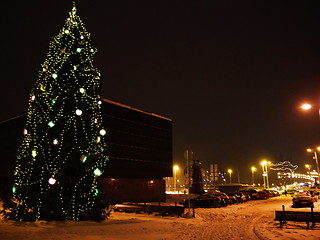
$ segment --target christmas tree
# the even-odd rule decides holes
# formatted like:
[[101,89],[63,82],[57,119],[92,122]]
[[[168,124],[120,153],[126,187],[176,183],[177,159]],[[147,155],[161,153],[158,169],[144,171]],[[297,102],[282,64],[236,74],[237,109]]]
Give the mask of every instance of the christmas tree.
[[106,144],[105,139],[106,131],[102,123],[100,94],[100,73],[93,65],[93,57],[97,50],[93,45],[84,25],[77,14],[75,4],[69,15],[62,30],[50,43],[49,52],[43,64],[34,87],[31,91],[26,126],[24,130],[24,141],[18,150],[13,191],[13,201],[10,207],[6,204],[6,218],[21,221],[52,220],[102,220],[105,206],[97,188],[97,179],[102,173],[105,168],[108,159],[105,152]]

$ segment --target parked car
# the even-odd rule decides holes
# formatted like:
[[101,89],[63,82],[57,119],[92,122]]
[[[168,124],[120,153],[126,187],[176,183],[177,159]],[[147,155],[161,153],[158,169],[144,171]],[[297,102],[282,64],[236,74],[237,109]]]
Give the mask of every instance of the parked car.
[[274,197],[280,196],[280,192],[276,190],[269,190],[272,194]]
[[227,193],[225,194],[229,197],[230,203],[230,204],[234,204],[238,203],[237,197],[232,193]]
[[315,201],[316,203],[317,199],[314,195],[313,197],[309,191],[298,191],[300,192],[295,192],[292,198],[292,203],[293,203],[292,207],[313,207]]
[[242,203],[247,201],[247,200],[246,196],[243,193],[239,192],[236,192],[232,193],[228,193],[226,194],[230,197],[228,198],[232,198],[235,199],[235,203]]
[[232,202],[232,201],[227,194],[222,192],[216,191],[212,191],[208,192],[202,195],[205,195],[219,197],[224,200],[225,204],[225,206],[233,203]]
[[235,194],[239,202],[245,202],[249,200],[245,195],[246,194],[244,194],[240,192],[236,192]]
[[[201,207],[205,208],[214,207],[222,207],[227,205],[226,201],[222,198],[223,197],[213,195],[209,195],[205,193],[195,198],[191,199],[190,198],[190,203],[191,207],[195,207],[196,208]],[[179,203],[185,207],[188,207],[188,199],[184,199]]]
[[270,196],[268,197],[273,197],[280,196],[279,192],[275,190],[263,190],[263,192],[265,192]]
[[264,191],[258,191],[258,198],[256,199],[268,199],[270,197],[268,193]]
[[247,201],[251,200],[251,197],[249,193],[248,192],[244,192],[240,191],[242,192],[238,192],[241,193],[245,196],[246,200]]
[[253,189],[249,189],[245,190],[241,190],[240,192],[245,194],[249,194],[250,198],[250,199],[255,200],[253,199],[258,199],[258,195],[259,195],[257,190]]

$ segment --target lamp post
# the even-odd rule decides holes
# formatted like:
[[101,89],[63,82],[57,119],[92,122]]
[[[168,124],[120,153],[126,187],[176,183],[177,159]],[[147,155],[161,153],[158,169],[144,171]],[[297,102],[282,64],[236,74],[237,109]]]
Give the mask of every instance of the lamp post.
[[[312,105],[308,103],[305,103],[301,105],[301,109],[305,111],[308,111],[312,109],[314,107]],[[320,106],[318,109],[318,114],[320,118]]]
[[310,174],[311,165],[307,164],[305,164],[305,166],[307,169],[308,170],[307,175],[309,175],[310,181],[311,179],[311,172]]
[[269,180],[268,169],[268,165],[272,164],[271,163],[269,160],[266,165],[266,176],[267,184],[267,188],[268,190],[270,186],[269,185]]
[[230,169],[228,169],[228,172],[230,176],[230,185],[232,182],[232,172],[234,172]]
[[[318,176],[317,179],[319,184],[320,179],[319,166],[318,159],[317,155],[316,150],[320,151],[320,147],[318,147],[315,149],[308,148],[307,151],[309,152],[313,152],[314,154],[314,158],[316,162],[317,176]],[[305,103],[301,105],[301,109],[305,110],[306,111],[307,111],[313,108],[313,106],[312,105],[308,103]],[[318,107],[318,115],[320,119],[320,107]]]
[[311,168],[311,165],[307,164],[305,164],[305,168],[306,167],[309,172]]
[[178,191],[177,190],[177,171],[179,170],[179,166],[178,165],[174,165],[173,167],[174,173],[173,177],[174,185],[174,192]]
[[265,177],[266,177],[265,173],[265,169],[264,169],[266,162],[267,161],[263,161],[261,162],[262,170],[263,174],[262,172],[263,180],[264,188],[266,188],[266,181]]
[[318,160],[317,151],[320,151],[320,146],[318,147],[314,148],[316,149],[309,148],[308,147],[307,152],[313,152],[313,159],[314,157],[316,164],[317,172],[318,178],[317,176],[318,180],[318,184],[320,179],[319,172],[319,165]]
[[254,167],[251,167],[252,177],[252,185],[254,186],[255,185],[254,180],[254,172],[257,171],[256,167],[252,166]]
[[268,163],[270,166],[271,162],[264,160],[260,163],[262,165],[263,177],[264,184],[264,188],[268,189],[269,187],[268,171],[268,165],[267,167]]

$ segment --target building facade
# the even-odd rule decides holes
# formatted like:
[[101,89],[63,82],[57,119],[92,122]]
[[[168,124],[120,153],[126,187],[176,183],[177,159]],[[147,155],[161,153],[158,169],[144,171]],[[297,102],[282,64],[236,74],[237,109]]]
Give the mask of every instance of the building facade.
[[[148,113],[132,107],[111,101],[106,99],[102,99],[102,109],[103,121],[107,134],[107,152],[109,159],[106,169],[100,179],[99,187],[109,201],[113,203],[130,202],[140,202],[165,201],[165,183],[163,177],[172,177],[172,121],[169,119],[156,114]],[[0,178],[1,182],[0,187],[3,191],[8,193],[11,188],[13,180],[13,174],[15,166],[16,152],[23,139],[23,131],[26,120],[26,115],[23,115],[0,123],[0,147],[2,154],[0,161]]]

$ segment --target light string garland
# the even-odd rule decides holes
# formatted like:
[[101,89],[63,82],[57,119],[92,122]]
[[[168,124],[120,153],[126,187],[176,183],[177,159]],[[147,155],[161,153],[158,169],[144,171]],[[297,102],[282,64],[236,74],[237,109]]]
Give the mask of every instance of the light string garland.
[[298,165],[294,165],[289,161],[284,161],[282,162],[281,162],[273,164],[270,165],[270,169],[277,171],[290,171],[291,173],[295,171],[296,169],[297,171]]
[[97,208],[99,193],[97,186],[97,179],[105,169],[108,158],[105,154],[107,132],[102,122],[100,94],[100,72],[92,66],[93,57],[97,51],[92,44],[89,34],[77,13],[75,4],[71,10],[63,28],[57,36],[50,42],[49,51],[40,71],[35,86],[30,93],[28,113],[26,126],[23,132],[24,139],[18,151],[16,164],[14,185],[12,189],[16,205],[12,208],[10,219],[22,221],[51,220],[94,220],[93,213]]

